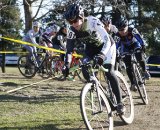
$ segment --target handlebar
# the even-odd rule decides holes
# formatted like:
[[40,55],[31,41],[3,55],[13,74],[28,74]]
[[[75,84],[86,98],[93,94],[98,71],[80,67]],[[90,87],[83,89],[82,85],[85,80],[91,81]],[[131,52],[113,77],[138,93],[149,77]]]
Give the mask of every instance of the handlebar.
[[131,50],[128,52],[126,52],[120,55],[123,59],[126,55],[131,55],[135,53],[141,52],[141,48],[137,48],[133,50]]
[[108,72],[108,69],[104,68],[102,64],[100,67],[100,68],[102,71],[107,72]]
[[91,67],[93,69],[97,70],[99,68],[101,70],[104,72],[108,72],[108,69],[104,68],[104,66],[103,65],[99,66],[97,66],[98,68],[93,68],[92,62],[88,62],[79,66],[82,67],[82,66]]

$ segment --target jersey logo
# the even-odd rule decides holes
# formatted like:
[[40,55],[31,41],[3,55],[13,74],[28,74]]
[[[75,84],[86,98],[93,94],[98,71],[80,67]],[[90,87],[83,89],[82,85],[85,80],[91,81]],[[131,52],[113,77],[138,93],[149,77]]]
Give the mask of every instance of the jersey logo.
[[115,43],[119,42],[120,41],[120,37],[116,36],[114,38]]
[[73,31],[69,30],[67,33],[67,39],[74,39],[75,33]]

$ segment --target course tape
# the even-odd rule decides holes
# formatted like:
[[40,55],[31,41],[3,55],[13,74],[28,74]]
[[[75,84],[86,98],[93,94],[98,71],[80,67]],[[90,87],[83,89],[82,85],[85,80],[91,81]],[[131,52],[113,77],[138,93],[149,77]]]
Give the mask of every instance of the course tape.
[[[64,54],[67,52],[59,50],[51,48],[50,48],[43,46],[38,45],[31,43],[23,41],[10,38],[5,37],[1,37],[0,35],[0,39],[1,38],[5,40],[11,41],[17,43],[31,46],[34,46],[38,48],[41,48],[46,50],[50,50],[51,51],[60,53]],[[73,55],[73,56],[82,58],[83,56],[82,55],[74,54]]]
[[147,64],[147,66],[160,66],[160,64]]
[[0,51],[0,54],[20,54],[18,53],[26,54],[30,52],[23,52],[11,51]]

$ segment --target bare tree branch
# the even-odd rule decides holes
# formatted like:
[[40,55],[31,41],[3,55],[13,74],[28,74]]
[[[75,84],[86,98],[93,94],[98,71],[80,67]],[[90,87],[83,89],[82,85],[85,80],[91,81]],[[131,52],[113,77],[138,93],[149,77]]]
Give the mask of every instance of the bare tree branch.
[[[41,8],[43,1],[44,0],[41,0],[40,4],[35,15],[32,19],[36,19],[34,18],[38,15],[39,11]],[[37,0],[32,0],[35,1]]]

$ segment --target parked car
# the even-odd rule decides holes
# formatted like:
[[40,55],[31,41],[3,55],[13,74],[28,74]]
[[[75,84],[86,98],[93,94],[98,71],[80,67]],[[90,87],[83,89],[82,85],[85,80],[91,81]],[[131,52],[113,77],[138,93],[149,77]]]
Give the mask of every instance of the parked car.
[[147,62],[147,68],[146,68],[149,72],[152,76],[152,74],[156,74],[160,75],[160,55],[152,55],[148,57]]
[[[5,59],[5,64],[8,65],[17,65],[19,57],[20,56],[18,56],[15,54],[6,54]],[[2,55],[0,55],[0,64],[2,61]]]

